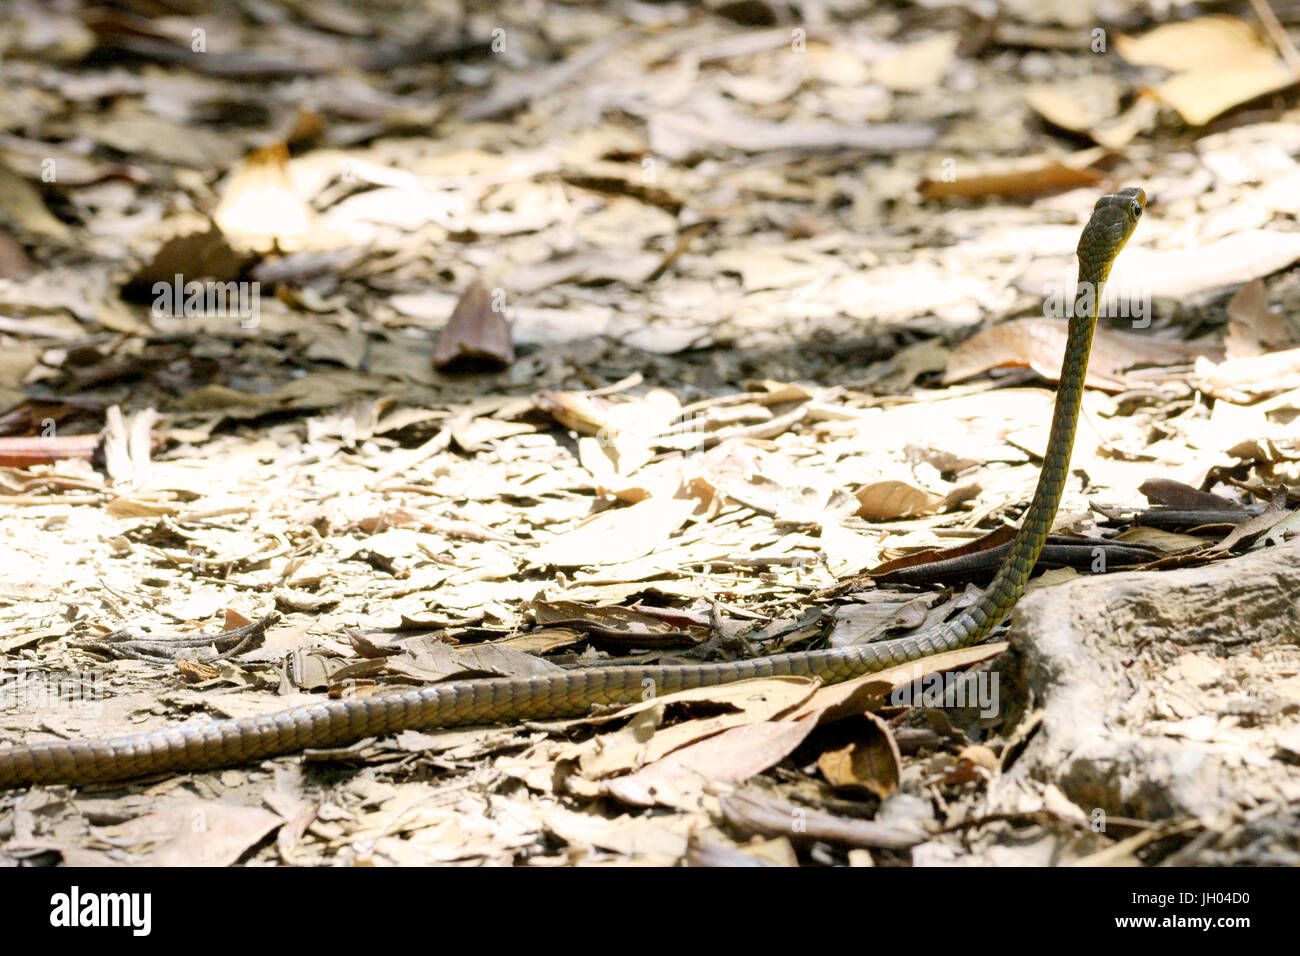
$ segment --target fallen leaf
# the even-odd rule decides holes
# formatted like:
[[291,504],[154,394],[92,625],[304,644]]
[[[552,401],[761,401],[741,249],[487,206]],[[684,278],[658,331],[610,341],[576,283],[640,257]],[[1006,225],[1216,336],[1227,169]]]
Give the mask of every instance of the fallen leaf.
[[1300,79],[1259,36],[1248,22],[1231,16],[1215,15],[1161,25],[1139,37],[1118,34],[1114,43],[1119,54],[1132,64],[1161,66],[1174,71],[1174,75],[1152,88],[1155,95],[1178,112],[1189,125],[1200,126],[1231,108],[1269,92],[1286,88]]
[[116,825],[94,829],[98,838],[115,846],[141,849],[142,855],[135,862],[153,867],[176,866],[229,866],[285,821],[278,815],[267,810],[212,801],[200,801],[173,805]]
[[9,224],[26,233],[66,242],[71,236],[68,227],[49,212],[42,197],[28,181],[10,170],[7,166],[0,164],[0,212]]
[[[946,382],[958,381],[1000,367],[1029,367],[1049,381],[1058,381],[1068,330],[1068,320],[1053,318],[1024,318],[1002,323],[972,336],[951,352],[944,378]],[[1196,358],[1218,354],[1218,349],[1211,346],[1156,339],[1150,336],[1099,327],[1095,332],[1086,380],[1086,387],[1115,392],[1127,389],[1123,372],[1137,365],[1165,365],[1186,363]]]
[[945,497],[925,490],[910,483],[898,480],[886,480],[865,485],[853,493],[860,506],[855,514],[868,520],[879,521],[922,515],[939,513],[943,508]]
[[918,92],[934,88],[940,85],[955,54],[961,36],[956,32],[948,31],[908,44],[901,49],[886,56],[871,65],[871,73],[874,80],[892,90],[903,92]]
[[827,150],[858,150],[875,153],[891,153],[928,147],[937,138],[937,130],[928,125],[882,123],[855,125],[826,122],[774,122],[745,118],[720,104],[709,107],[698,103],[693,111],[663,111],[652,114],[647,122],[651,150],[671,161],[683,160],[691,156],[731,149],[748,153],[758,153],[787,149],[808,151]]
[[1007,198],[1033,197],[1093,186],[1102,180],[1103,174],[1093,167],[1110,152],[1102,148],[1094,148],[1067,156],[1041,155],[1024,159],[1000,160],[971,167],[959,166],[954,159],[951,168],[941,172],[937,178],[924,177],[917,187],[924,198],[938,200],[981,198],[991,196]]
[[901,754],[888,724],[869,712],[854,719],[843,721],[836,725],[835,733],[853,737],[840,747],[823,751],[818,759],[818,767],[828,784],[839,789],[854,789],[867,791],[882,799],[898,788],[900,779]]
[[213,215],[214,222],[231,241],[244,248],[265,251],[269,249],[292,250],[299,248],[315,229],[315,216],[310,207],[296,192],[288,176],[288,149],[282,142],[250,153],[225,183],[221,199]]
[[1246,283],[1229,301],[1226,308],[1229,319],[1228,329],[1225,338],[1225,354],[1227,359],[1246,358],[1261,355],[1290,346],[1294,340],[1285,318],[1281,313],[1270,309],[1264,284],[1259,278]]
[[577,528],[544,541],[529,557],[533,565],[551,565],[560,567],[599,566],[629,561],[648,554],[668,541],[699,504],[694,499],[660,497],[656,496],[627,507],[615,508],[597,515]]
[[601,790],[629,805],[689,808],[697,806],[703,794],[718,787],[737,785],[783,760],[801,744],[817,724],[814,718],[798,721],[757,722],[735,727],[676,751],[634,773],[605,782]]

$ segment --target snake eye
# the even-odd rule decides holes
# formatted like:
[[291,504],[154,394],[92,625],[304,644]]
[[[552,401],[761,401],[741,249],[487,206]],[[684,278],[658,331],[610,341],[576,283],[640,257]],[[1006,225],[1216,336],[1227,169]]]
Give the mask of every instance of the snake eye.
[[1129,204],[1129,214],[1132,220],[1136,221],[1141,217],[1143,209],[1140,203],[1134,201]]

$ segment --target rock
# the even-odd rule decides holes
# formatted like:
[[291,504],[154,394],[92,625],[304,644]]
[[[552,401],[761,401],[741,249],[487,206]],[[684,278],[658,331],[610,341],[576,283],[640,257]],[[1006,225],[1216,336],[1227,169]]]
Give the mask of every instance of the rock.
[[1014,708],[1040,722],[1019,748],[1008,747],[1002,774],[990,787],[989,802],[1006,806],[1020,802],[1026,781],[1054,784],[1083,811],[1151,820],[1188,815],[1205,821],[1269,800],[1293,801],[1300,786],[1280,756],[1276,738],[1295,724],[1285,685],[1300,663],[1300,541],[1197,568],[1165,572],[1133,572],[1083,578],[1029,592],[1012,613],[1011,651],[1004,659],[1004,714]]

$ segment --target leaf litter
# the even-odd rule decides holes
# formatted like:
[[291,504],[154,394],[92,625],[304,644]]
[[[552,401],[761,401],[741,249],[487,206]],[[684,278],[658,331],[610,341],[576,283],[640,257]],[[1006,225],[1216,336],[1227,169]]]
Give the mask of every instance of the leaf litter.
[[[500,11],[512,52],[499,57],[466,8],[451,42],[418,44],[420,13],[331,5],[286,16],[278,45],[249,34],[232,50],[195,57],[163,21],[135,40],[81,25],[73,4],[68,36],[123,65],[81,72],[36,44],[30,20],[6,26],[8,83],[38,70],[42,96],[14,101],[25,136],[0,138],[5,181],[0,289],[0,525],[15,554],[0,588],[0,687],[67,672],[102,682],[95,713],[0,706],[4,744],[134,732],[197,717],[266,713],[297,702],[474,675],[524,675],[606,663],[716,660],[897,636],[930,626],[974,596],[966,582],[991,568],[986,532],[1010,527],[1034,491],[1064,331],[1049,302],[1072,299],[1072,244],[1098,190],[1140,180],[1155,200],[1138,238],[1117,267],[1094,353],[1079,440],[1053,542],[1061,554],[1145,555],[1148,567],[1203,564],[1293,538],[1300,485],[1297,238],[1287,199],[1300,179],[1293,115],[1208,131],[1204,123],[1295,82],[1277,53],[1239,18],[1205,16],[1116,37],[1116,52],[1142,74],[1087,54],[1072,29],[1000,20],[1019,74],[963,35],[979,13],[955,6],[939,31],[913,12],[860,9],[833,29],[746,29],[720,13],[561,8]],[[1004,646],[993,643],[827,688],[793,677],[690,691],[579,719],[508,727],[418,731],[261,765],[136,784],[92,799],[119,807],[116,826],[97,826],[61,787],[0,797],[1,857],[78,863],[376,863],[987,862],[1017,857],[1016,820],[976,827],[1020,726],[963,724],[960,708],[900,706],[898,694],[944,672],[977,674]],[[1060,859],[1089,859],[1103,849],[1069,822],[1078,808],[1048,786],[1049,840]],[[1231,83],[1179,54],[1190,41],[1233,59]],[[259,282],[255,312],[209,298],[215,284]],[[943,568],[923,589],[888,577],[908,569]],[[196,314],[186,284],[160,309],[156,286],[200,281]],[[340,71],[357,56],[377,72]]]

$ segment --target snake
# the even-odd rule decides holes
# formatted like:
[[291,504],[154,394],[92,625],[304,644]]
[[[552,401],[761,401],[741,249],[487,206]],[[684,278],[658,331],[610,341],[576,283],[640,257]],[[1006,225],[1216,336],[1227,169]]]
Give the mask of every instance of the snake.
[[1127,187],[1098,199],[1077,244],[1078,277],[1050,431],[1035,492],[1008,554],[981,597],[955,617],[921,633],[858,645],[786,653],[716,663],[596,666],[532,676],[464,679],[373,695],[336,699],[257,716],[190,723],[103,740],[71,740],[0,749],[0,789],[46,783],[80,785],[239,765],[265,758],[350,744],[362,739],[402,731],[584,716],[599,705],[623,706],[670,693],[756,678],[803,676],[831,684],[978,643],[1004,618],[1020,597],[1051,529],[1067,479],[1101,293],[1115,260],[1134,231],[1146,205],[1146,194],[1140,187]]

